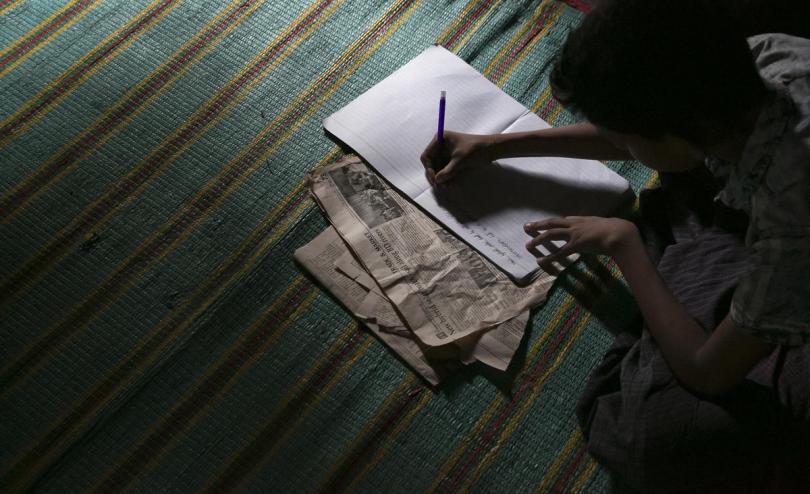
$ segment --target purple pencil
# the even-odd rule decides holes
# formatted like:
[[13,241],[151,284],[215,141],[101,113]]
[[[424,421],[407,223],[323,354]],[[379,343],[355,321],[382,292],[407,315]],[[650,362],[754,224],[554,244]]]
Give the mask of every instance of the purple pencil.
[[441,91],[441,94],[439,104],[438,129],[437,136],[437,142],[439,146],[443,145],[444,122],[445,118],[446,95],[446,91]]

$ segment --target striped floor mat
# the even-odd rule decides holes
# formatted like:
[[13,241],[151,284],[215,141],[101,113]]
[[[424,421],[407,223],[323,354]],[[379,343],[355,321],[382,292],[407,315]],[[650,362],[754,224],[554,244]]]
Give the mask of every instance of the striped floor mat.
[[[438,389],[430,389],[293,264],[292,253],[327,226],[301,181],[309,170],[337,159],[341,152],[323,133],[320,121],[435,42],[446,46],[555,126],[575,122],[550,96],[548,76],[553,57],[588,5],[587,1],[510,0],[232,0],[0,0],[0,415],[0,489],[4,492],[341,492],[605,492],[611,479],[587,454],[572,411],[587,376],[609,344],[608,327],[626,325],[637,313],[614,265],[606,260],[576,267],[557,283],[546,306],[533,313],[524,346],[505,375],[473,365]],[[638,190],[654,178],[634,162],[610,162]]]

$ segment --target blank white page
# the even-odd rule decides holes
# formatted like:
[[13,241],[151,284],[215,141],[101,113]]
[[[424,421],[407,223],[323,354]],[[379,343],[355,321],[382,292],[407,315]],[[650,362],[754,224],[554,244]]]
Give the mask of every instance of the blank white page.
[[419,156],[437,131],[439,94],[443,89],[447,91],[445,129],[468,133],[485,134],[544,129],[549,125],[505,93],[458,57],[441,47],[433,46],[325,120],[325,129],[351,147],[396,188],[412,199],[431,215],[517,281],[524,281],[538,268],[535,259],[523,246],[528,239],[521,226],[528,221],[563,215],[606,215],[615,208],[629,189],[628,182],[597,161],[560,158],[518,158],[498,161],[489,166],[460,173],[449,187],[434,189],[427,183]]
[[419,158],[422,152],[437,131],[439,98],[441,90],[447,90],[445,129],[484,134],[499,133],[505,129],[527,110],[459,58],[442,47],[432,46],[363,94],[324,120],[324,128],[351,147],[398,189],[410,197],[414,197],[430,187],[424,176],[424,169]]

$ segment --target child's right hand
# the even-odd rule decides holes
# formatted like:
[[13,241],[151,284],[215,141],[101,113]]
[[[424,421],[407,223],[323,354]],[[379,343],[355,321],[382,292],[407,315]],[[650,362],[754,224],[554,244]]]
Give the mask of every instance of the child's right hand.
[[444,142],[440,149],[435,135],[419,158],[425,167],[427,179],[431,185],[442,184],[454,177],[459,171],[472,166],[486,165],[493,161],[493,147],[495,135],[478,135],[444,131]]

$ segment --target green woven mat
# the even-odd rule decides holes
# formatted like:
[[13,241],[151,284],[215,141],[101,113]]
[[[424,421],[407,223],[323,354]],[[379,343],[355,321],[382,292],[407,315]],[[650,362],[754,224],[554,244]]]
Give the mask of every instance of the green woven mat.
[[[583,13],[557,0],[385,1],[321,0],[313,2],[152,0],[0,0],[0,359],[0,490],[139,492],[247,490],[265,492],[581,491],[607,491],[610,477],[587,454],[573,414],[576,399],[610,341],[607,326],[627,324],[637,313],[612,263],[579,264],[553,288],[548,304],[533,314],[524,346],[505,375],[475,365],[432,390],[294,265],[291,254],[327,226],[301,182],[308,170],[336,159],[340,150],[324,136],[320,121],[436,41],[456,53],[513,96],[557,127],[575,120],[550,97],[547,78],[554,55]],[[608,163],[638,190],[650,180],[649,173],[633,162]]]

